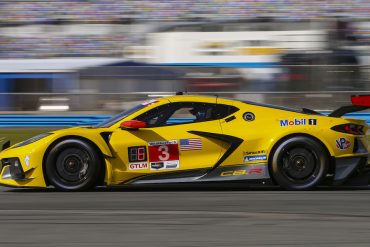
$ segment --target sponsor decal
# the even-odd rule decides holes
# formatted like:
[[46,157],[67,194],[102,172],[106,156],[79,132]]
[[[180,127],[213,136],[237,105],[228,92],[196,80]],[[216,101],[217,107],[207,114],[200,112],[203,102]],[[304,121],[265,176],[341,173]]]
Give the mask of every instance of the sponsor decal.
[[243,153],[246,155],[253,155],[264,154],[267,152],[264,150],[260,150],[256,151],[250,151]]
[[147,153],[146,146],[131,146],[133,147],[128,147],[128,154],[129,162],[140,162],[147,161]]
[[177,140],[170,140],[166,141],[156,141],[147,143],[150,145],[148,146],[154,146],[165,145],[176,144],[176,145],[178,144]]
[[290,126],[302,125],[306,125],[306,119],[302,118],[304,119],[298,119],[290,120],[286,119],[284,120],[280,120],[280,125],[281,127]]
[[179,168],[179,161],[168,161],[166,162],[165,163],[165,168],[168,169],[175,169]]
[[26,154],[24,161],[27,168],[29,167],[30,161],[30,157],[27,155]]
[[251,121],[255,120],[255,115],[251,112],[247,112],[243,114],[243,119],[246,121]]
[[177,141],[178,140],[170,140],[166,141],[161,141],[149,142],[148,147],[149,151],[149,155],[150,169],[153,170],[171,169],[175,169],[179,168],[180,164],[179,163],[179,145]]
[[336,140],[336,147],[341,150],[345,150],[349,148],[351,146],[351,142],[345,138],[340,138]]
[[317,119],[307,119],[303,118],[299,119],[295,118],[296,119],[286,119],[280,120],[280,125],[281,127],[292,126],[297,126],[308,125],[317,125]]
[[197,150],[201,150],[202,148],[202,142],[200,138],[191,138],[187,139],[180,139],[180,151]]
[[255,155],[251,156],[245,156],[244,158],[244,162],[258,161],[267,160],[267,156],[265,155]]
[[150,169],[153,170],[157,170],[174,169],[178,169],[179,167],[179,161],[166,161],[162,162],[154,162],[150,163]]
[[254,168],[247,170],[248,169],[235,170],[229,171],[225,171],[220,174],[220,176],[224,177],[227,176],[236,176],[252,174],[260,174],[262,173],[264,169],[262,168]]
[[150,163],[150,169],[153,170],[159,170],[164,169],[165,165],[164,167],[164,162],[152,162],[154,163]]
[[136,163],[129,163],[129,170],[139,170],[148,169],[148,163],[146,162],[138,162]]

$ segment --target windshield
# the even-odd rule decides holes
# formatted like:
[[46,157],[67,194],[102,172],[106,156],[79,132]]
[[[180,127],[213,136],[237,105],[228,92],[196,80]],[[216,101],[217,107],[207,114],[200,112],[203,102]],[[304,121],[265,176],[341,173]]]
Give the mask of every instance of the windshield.
[[116,123],[123,118],[126,117],[139,110],[146,107],[148,105],[146,104],[141,104],[139,105],[138,105],[115,116],[99,124],[94,126],[96,128],[106,128],[111,126]]

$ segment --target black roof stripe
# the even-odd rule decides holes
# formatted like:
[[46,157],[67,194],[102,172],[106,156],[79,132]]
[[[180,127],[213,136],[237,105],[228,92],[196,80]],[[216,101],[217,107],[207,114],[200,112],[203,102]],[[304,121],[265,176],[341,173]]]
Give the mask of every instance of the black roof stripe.
[[280,106],[269,104],[258,103],[250,101],[246,101],[242,100],[240,102],[252,105],[265,107],[277,109],[282,110],[294,112],[299,113],[304,113],[302,112],[304,111],[300,110],[293,108],[286,107]]

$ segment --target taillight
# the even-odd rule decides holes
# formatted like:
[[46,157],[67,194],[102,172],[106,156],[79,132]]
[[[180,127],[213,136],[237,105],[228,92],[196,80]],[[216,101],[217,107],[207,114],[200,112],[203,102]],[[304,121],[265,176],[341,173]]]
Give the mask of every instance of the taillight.
[[331,128],[332,130],[349,134],[358,135],[364,135],[364,126],[355,124],[341,124],[343,125],[338,125]]

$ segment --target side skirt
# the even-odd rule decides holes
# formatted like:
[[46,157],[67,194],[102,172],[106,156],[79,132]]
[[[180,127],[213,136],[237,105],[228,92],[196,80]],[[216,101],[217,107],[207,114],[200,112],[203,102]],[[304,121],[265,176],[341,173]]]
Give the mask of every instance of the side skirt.
[[268,171],[267,162],[262,164],[248,165],[237,165],[221,167],[217,167],[209,172],[203,169],[201,170],[195,170],[175,172],[169,172],[157,174],[152,175],[139,178],[133,181],[129,182],[129,184],[152,184],[175,183],[207,182],[239,181],[244,180],[266,180],[270,179]]

